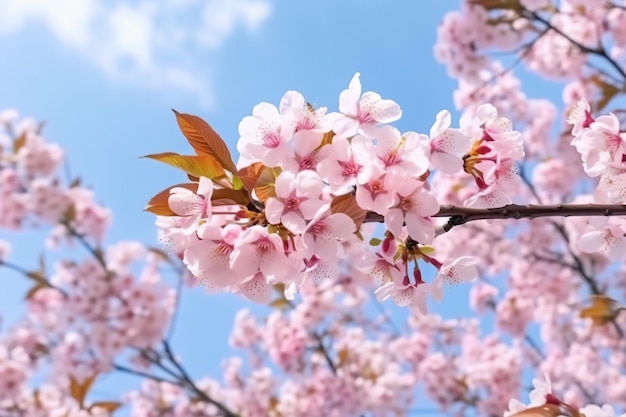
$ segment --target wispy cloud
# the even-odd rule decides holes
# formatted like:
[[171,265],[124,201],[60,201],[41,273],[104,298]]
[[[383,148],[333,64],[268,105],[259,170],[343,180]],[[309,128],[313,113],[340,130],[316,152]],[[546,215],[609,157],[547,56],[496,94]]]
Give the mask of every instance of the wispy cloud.
[[268,0],[164,0],[156,2],[151,0],[129,1],[99,0],[0,0],[0,36],[18,32],[29,24],[44,25],[61,42],[77,51],[107,75],[121,81],[154,88],[174,88],[194,94],[205,104],[210,104],[213,100],[207,68],[198,57],[216,51],[238,28],[253,32],[271,15],[271,5]]

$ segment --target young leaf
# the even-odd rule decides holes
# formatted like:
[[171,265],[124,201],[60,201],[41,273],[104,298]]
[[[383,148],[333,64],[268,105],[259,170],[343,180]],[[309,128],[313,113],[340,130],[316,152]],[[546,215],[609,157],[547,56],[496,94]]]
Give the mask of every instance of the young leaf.
[[240,180],[246,190],[251,191],[254,187],[264,166],[261,162],[255,162],[248,166],[242,168],[238,171],[237,176]]
[[616,300],[613,299],[604,295],[594,295],[591,299],[591,306],[585,308],[580,311],[580,318],[587,318],[591,319],[594,325],[599,326],[605,325],[617,317],[617,316],[621,310]]
[[600,92],[600,96],[595,104],[595,111],[600,111],[605,108],[608,103],[620,93],[624,91],[621,87],[619,87],[602,77],[598,74],[595,74],[587,79],[593,84],[595,84]]
[[275,197],[275,183],[276,179],[282,170],[278,167],[274,168],[263,167],[256,183],[254,187],[254,190],[258,198],[264,203],[271,197]]
[[323,147],[324,146],[332,144],[333,139],[335,135],[334,131],[331,131],[324,133],[322,140],[320,144],[317,149],[319,149]]
[[554,404],[545,404],[545,405],[528,408],[526,409],[511,415],[508,417],[556,417],[562,415],[564,415],[563,412],[559,406]]
[[46,279],[43,272],[41,271],[31,271],[26,274],[26,277],[38,283],[47,283]]
[[144,156],[144,158],[150,158],[162,162],[180,169],[190,175],[197,177],[203,176],[212,180],[218,178],[223,177],[225,174],[224,168],[220,164],[218,160],[212,155],[196,155],[186,156],[171,152],[164,152],[166,153],[153,154]]
[[189,114],[179,113],[173,109],[179,126],[182,132],[198,155],[209,155],[214,157],[219,163],[221,167],[233,173],[237,172],[237,168],[233,161],[227,146],[223,139],[218,135],[208,123],[199,117]]
[[143,210],[157,215],[166,216],[173,216],[177,215],[169,208],[168,201],[170,194],[171,188],[180,187],[185,188],[193,192],[197,192],[198,184],[196,183],[181,183],[169,187],[152,197]]
[[269,307],[270,307],[281,310],[285,310],[290,309],[291,305],[287,299],[283,296],[275,299],[271,302],[270,301]]
[[250,202],[248,194],[245,190],[221,189],[214,189],[212,196],[212,205],[228,205],[237,204],[247,206]]
[[88,409],[88,411],[92,412],[95,407],[103,409],[106,411],[110,414],[114,413],[117,409],[121,407],[122,404],[118,402],[114,401],[99,401],[90,405]]
[[72,376],[69,377],[70,381],[70,394],[79,404],[82,410],[87,395],[93,383],[97,377],[97,374],[94,374],[83,381],[79,382]]
[[18,152],[25,144],[27,136],[26,132],[24,132],[18,137],[17,137],[13,143],[13,154],[17,154]]
[[51,288],[50,284],[47,282],[37,282],[34,286],[29,289],[25,296],[25,299],[28,300],[32,298],[39,290],[46,288]]
[[343,213],[349,216],[353,220],[355,224],[357,229],[359,229],[366,217],[367,211],[358,206],[355,195],[350,194],[346,194],[334,198],[331,203],[330,209],[332,213]]

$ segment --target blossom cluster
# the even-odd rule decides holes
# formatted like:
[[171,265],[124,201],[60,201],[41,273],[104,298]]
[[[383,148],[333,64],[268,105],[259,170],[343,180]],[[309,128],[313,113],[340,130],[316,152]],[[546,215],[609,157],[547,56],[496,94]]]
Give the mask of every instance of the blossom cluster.
[[[130,349],[145,349],[161,342],[175,304],[175,292],[162,282],[159,269],[164,258],[136,241],[126,241],[105,247],[101,244],[111,221],[111,211],[96,201],[93,192],[76,181],[66,186],[59,172],[64,160],[64,153],[59,145],[45,141],[39,125],[30,119],[21,119],[15,110],[0,111],[0,229],[27,234],[34,228],[51,228],[44,247],[31,246],[30,254],[35,260],[39,254],[39,266],[31,271],[13,263],[10,241],[0,240],[0,264],[4,278],[16,278],[5,274],[10,269],[29,282],[23,316],[0,334],[0,414],[8,416],[108,416],[122,404],[116,401],[88,401],[86,394],[97,376],[111,371],[114,361]],[[88,249],[85,257],[67,257],[66,252],[80,244]]]
[[[198,176],[198,182],[170,188],[150,202],[147,210],[170,215],[156,220],[166,242],[179,252],[190,271],[210,289],[236,292],[256,301],[268,301],[272,285],[283,284],[288,297],[325,277],[336,277],[345,259],[358,263],[381,284],[376,293],[380,299],[392,298],[400,305],[411,305],[426,313],[427,294],[441,300],[443,286],[471,280],[477,276],[475,259],[467,256],[437,260],[433,246],[439,225],[434,217],[439,211],[439,202],[430,189],[429,178],[434,171],[450,175],[462,173],[473,182],[463,205],[476,208],[499,207],[511,203],[510,192],[518,181],[516,162],[524,156],[520,132],[513,130],[511,120],[501,116],[492,105],[481,106],[457,128],[451,127],[451,114],[444,110],[439,113],[428,135],[409,131],[402,133],[390,124],[400,118],[402,113],[398,104],[373,92],[363,93],[358,72],[339,97],[339,112],[328,112],[326,107],[315,109],[296,91],[286,92],[278,107],[262,102],[239,125],[240,138],[237,147],[241,155],[236,171],[218,135],[204,137],[209,151],[194,140],[202,130],[197,127],[193,136],[188,126],[199,121],[195,116],[177,114],[181,128],[198,154],[190,157],[179,156],[179,161],[212,160],[218,168]],[[373,240],[374,252],[364,242],[364,224],[375,215],[385,225],[384,240]],[[431,265],[439,272],[431,282],[424,282],[418,260]],[[171,153],[148,156],[172,164]],[[183,164],[174,163],[192,175],[196,173]]]
[[[592,117],[589,103],[581,99],[571,111],[568,120],[571,125],[573,138],[571,143],[581,155],[584,170],[591,177],[600,177],[593,199],[596,202],[611,204],[624,204],[626,200],[626,134],[621,132],[620,122],[615,114],[602,115],[596,118]],[[624,259],[626,252],[626,220],[619,218],[614,219],[604,218],[598,218],[590,222],[589,230],[581,236],[579,243],[580,249],[591,253],[599,251],[603,253],[612,261]]]

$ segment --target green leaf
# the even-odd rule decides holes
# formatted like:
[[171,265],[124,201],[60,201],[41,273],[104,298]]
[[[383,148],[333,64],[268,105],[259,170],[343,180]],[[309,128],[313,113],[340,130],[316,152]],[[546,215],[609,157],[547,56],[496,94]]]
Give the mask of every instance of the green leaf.
[[180,169],[190,175],[197,177],[203,176],[212,180],[226,175],[224,169],[216,158],[211,155],[196,155],[186,156],[171,152],[164,152],[166,153],[153,154],[144,156],[144,157],[162,162]]
[[427,256],[432,254],[435,252],[435,248],[431,246],[421,246],[420,248],[419,246],[419,251],[423,254],[427,255]]
[[244,185],[241,178],[235,175],[232,180],[233,189],[238,191],[244,189]]

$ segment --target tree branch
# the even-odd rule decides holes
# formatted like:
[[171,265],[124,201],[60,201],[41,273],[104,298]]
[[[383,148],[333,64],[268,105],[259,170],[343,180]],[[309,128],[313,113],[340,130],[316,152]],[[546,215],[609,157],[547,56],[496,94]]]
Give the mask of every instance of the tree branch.
[[167,358],[180,373],[180,377],[183,383],[204,401],[214,406],[226,417],[240,417],[235,413],[233,412],[223,404],[221,402],[217,401],[212,398],[202,390],[196,386],[192,379],[183,366],[177,360],[172,350],[168,341],[164,340],[162,344]]
[[[449,221],[444,227],[445,233],[455,227],[472,221],[481,220],[510,219],[530,219],[546,217],[566,217],[577,216],[581,217],[602,216],[626,216],[626,205],[616,204],[617,205],[603,204],[567,204],[545,205],[524,205],[512,204],[498,208],[473,208],[451,205],[442,205],[438,213],[432,217],[448,217]],[[377,222],[382,223],[385,217],[373,212],[368,212],[365,218],[364,222],[369,223]]]

